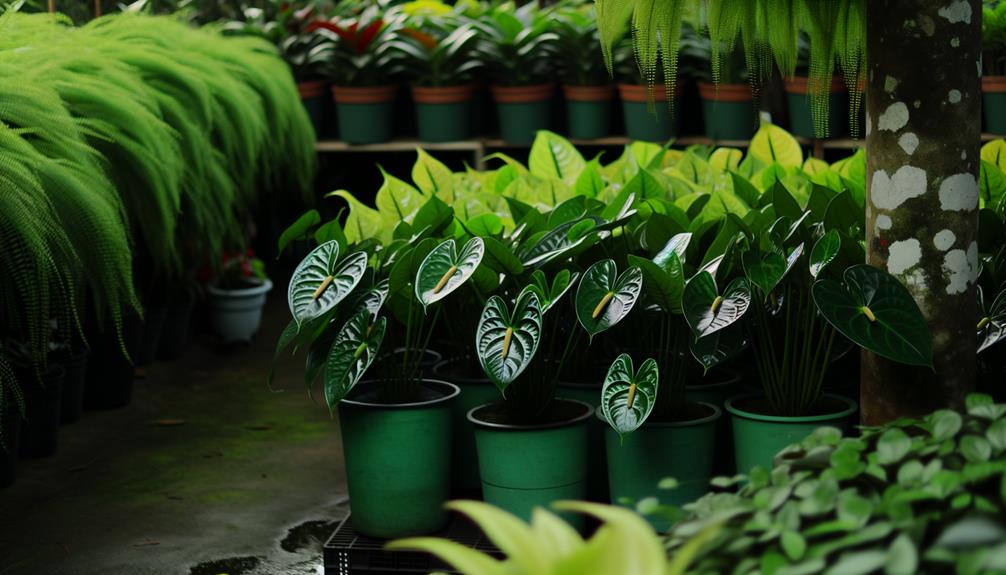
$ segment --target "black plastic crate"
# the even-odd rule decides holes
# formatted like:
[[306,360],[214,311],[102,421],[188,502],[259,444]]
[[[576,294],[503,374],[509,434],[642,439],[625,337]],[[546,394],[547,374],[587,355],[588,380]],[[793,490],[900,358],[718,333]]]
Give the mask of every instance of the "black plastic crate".
[[[352,524],[351,514],[340,523],[324,547],[325,575],[389,575],[401,573],[425,575],[435,571],[454,575],[458,572],[428,554],[412,552],[388,551],[383,548],[387,540],[368,537],[357,532]],[[448,526],[443,530],[430,536],[446,538],[498,558],[504,557],[474,524],[462,516],[454,514]]]

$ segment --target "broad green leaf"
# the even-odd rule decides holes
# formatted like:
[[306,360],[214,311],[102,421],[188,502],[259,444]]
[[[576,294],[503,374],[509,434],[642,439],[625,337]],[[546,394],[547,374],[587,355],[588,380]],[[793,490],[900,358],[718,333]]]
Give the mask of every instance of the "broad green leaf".
[[704,337],[730,326],[741,319],[750,305],[751,293],[747,283],[743,278],[738,278],[731,282],[721,295],[718,291],[715,279],[708,271],[702,271],[694,276],[686,283],[682,297],[682,305],[685,318],[696,337]]
[[884,567],[888,560],[887,552],[882,550],[866,550],[864,551],[858,551],[848,552],[842,555],[836,563],[827,571],[827,575],[866,575],[874,572]]
[[662,249],[653,257],[653,262],[665,269],[669,271],[667,267],[671,259],[672,255],[676,255],[679,264],[685,261],[687,249],[693,237],[692,233],[681,233],[675,235],[669,239]]
[[599,170],[599,162],[596,157],[589,162],[577,178],[574,186],[575,192],[579,195],[591,198],[595,198],[603,191],[606,186]]
[[811,276],[816,279],[825,268],[835,259],[839,252],[841,247],[841,239],[837,230],[830,230],[814,243],[810,256],[810,263],[809,268]]
[[887,465],[900,462],[911,450],[912,444],[911,440],[905,432],[898,428],[893,428],[884,432],[878,440],[877,447],[877,462],[882,465]]
[[932,436],[935,441],[944,441],[954,437],[961,430],[963,423],[961,416],[957,412],[950,410],[938,410],[929,415],[926,419],[929,425]]
[[388,278],[382,280],[372,287],[361,293],[352,300],[353,315],[365,310],[376,320],[377,316],[384,304],[389,294],[390,288],[390,283]]
[[567,222],[547,232],[520,252],[519,256],[525,267],[539,267],[547,263],[563,259],[588,241],[594,226],[592,225],[582,230],[575,226],[594,222],[589,218],[584,220]]
[[690,338],[689,346],[692,356],[704,367],[704,373],[708,373],[711,368],[726,363],[736,357],[749,345],[745,336],[743,326],[735,324],[703,337]]
[[983,291],[980,287],[978,291],[979,299],[979,312],[980,318],[977,325],[978,339],[979,343],[978,354],[1006,338],[1006,290],[999,293],[990,307],[986,310]]
[[646,294],[664,311],[669,313],[682,314],[681,297],[684,287],[684,271],[676,253],[672,251],[663,268],[654,261],[632,255],[628,255],[628,263],[640,269],[643,275],[643,288]]
[[414,283],[416,297],[425,307],[444,298],[466,282],[475,272],[484,257],[485,245],[482,238],[476,237],[466,242],[459,253],[454,239],[448,239],[432,250],[419,266]]
[[979,193],[981,201],[980,207],[998,207],[1002,199],[1006,193],[1006,177],[1001,169],[988,162],[981,160],[980,168],[979,187]]
[[401,324],[408,325],[412,322],[421,321],[422,310],[415,296],[415,281],[420,265],[438,244],[433,238],[425,238],[413,246],[407,246],[398,254],[389,274],[389,295],[387,304],[395,317]]
[[984,144],[981,149],[980,156],[981,160],[993,164],[1001,170],[1006,171],[1006,140],[1001,139],[997,139]]
[[320,245],[330,241],[337,241],[341,253],[345,252],[348,248],[348,242],[338,217],[322,225],[315,230],[314,237],[316,243]]
[[855,343],[872,352],[891,360],[912,365],[932,367],[932,342],[923,315],[909,292],[896,278],[885,272],[867,265],[857,265],[846,270],[843,284],[830,280],[818,280],[813,287],[813,297],[823,317],[836,329]]
[[784,130],[772,124],[764,123],[752,139],[748,151],[750,155],[767,164],[777,163],[784,167],[793,168],[799,168],[803,163],[803,155],[801,147],[794,137]]
[[291,313],[299,328],[307,321],[324,314],[338,304],[343,298],[354,290],[367,268],[368,256],[362,252],[355,252],[339,262],[338,242],[332,241],[315,248],[297,267],[292,277],[288,290],[288,303]]
[[621,354],[615,360],[608,370],[601,393],[601,405],[604,418],[620,436],[632,432],[642,425],[650,414],[655,404],[659,383],[659,371],[655,359],[647,359],[640,367],[638,372],[634,371],[632,359],[628,354]]
[[532,175],[546,180],[550,179],[561,180],[570,185],[574,185],[587,164],[580,153],[569,141],[555,133],[545,130],[539,130],[532,145],[529,157],[529,168]]
[[375,201],[377,208],[385,224],[393,227],[402,221],[411,222],[427,199],[417,190],[407,183],[386,173],[382,167],[381,172],[384,179],[381,187],[377,192]]
[[743,157],[743,153],[738,149],[722,147],[715,150],[709,159],[709,166],[714,170],[722,172],[731,171],[737,169]]
[[368,310],[363,310],[348,320],[336,337],[329,351],[325,367],[325,382],[324,386],[326,402],[331,412],[352,389],[377,357],[386,329],[386,318],[382,317],[375,321]]
[[278,241],[278,252],[282,254],[289,243],[293,241],[306,238],[311,230],[321,222],[321,217],[317,210],[312,209],[307,212],[297,219],[293,224],[283,231]]
[[436,196],[430,196],[416,214],[412,223],[416,229],[420,229],[429,228],[431,235],[438,235],[450,224],[453,219],[454,213],[452,208],[446,203]]
[[918,571],[919,556],[915,544],[907,533],[902,533],[893,541],[888,549],[887,558],[887,563],[885,567],[885,575],[915,575]]
[[470,574],[499,575],[508,575],[512,570],[505,564],[486,554],[459,543],[446,539],[434,537],[417,537],[396,540],[386,544],[385,549],[393,551],[417,551],[431,554],[461,573]]
[[579,533],[571,526],[553,513],[537,506],[532,512],[531,527],[537,539],[541,541],[545,547],[557,556],[565,556],[575,553],[584,547],[584,542]]
[[983,437],[975,435],[966,435],[960,439],[960,452],[968,462],[985,462],[989,460],[992,454],[992,448],[988,440]]
[[786,271],[786,260],[783,255],[773,250],[764,252],[757,250],[750,250],[743,253],[742,258],[742,263],[747,279],[761,291],[762,295],[767,297],[782,279]]
[[428,195],[440,197],[452,197],[453,191],[453,175],[450,169],[445,165],[431,156],[421,148],[417,148],[417,159],[412,169],[412,178],[419,190]]
[[547,222],[548,226],[553,228],[563,223],[579,220],[587,215],[586,196],[575,196],[555,207],[549,215]]
[[544,542],[537,539],[532,529],[512,514],[482,502],[461,500],[448,503],[446,508],[462,513],[471,519],[482,530],[493,545],[506,555],[509,563],[523,573],[543,573],[549,568],[550,558],[549,550],[544,547]]
[[559,511],[569,511],[589,514],[599,519],[605,524],[600,531],[604,534],[599,542],[596,535],[587,545],[596,547],[596,555],[587,557],[588,561],[568,570],[558,571],[563,575],[583,574],[612,575],[619,573],[630,574],[664,574],[667,567],[667,556],[660,538],[654,536],[653,528],[647,521],[634,511],[617,506],[585,502],[561,501],[553,503],[552,507]]
[[588,269],[581,280],[576,294],[575,305],[578,319],[591,338],[597,334],[611,328],[625,318],[632,309],[642,290],[643,272],[637,267],[631,267],[618,276],[615,261],[608,259],[597,262]]
[[780,541],[784,551],[791,561],[799,561],[803,556],[807,548],[807,542],[797,531],[785,531],[782,535]]
[[487,302],[480,318],[475,341],[480,363],[485,373],[502,392],[527,368],[536,353],[542,333],[543,320],[540,302],[534,293],[524,292],[515,304],[513,313],[510,312],[504,300],[498,296],[491,296]]
[[747,204],[752,207],[757,206],[761,203],[761,199],[762,193],[744,177],[736,173],[731,172],[731,177],[733,185],[733,190],[734,194],[742,199]]
[[485,254],[484,263],[497,272],[515,276],[522,274],[524,270],[522,263],[516,256],[510,247],[493,237],[485,237],[483,240],[485,247]]
[[350,210],[344,228],[346,238],[351,245],[372,238],[376,238],[386,245],[392,237],[393,227],[386,226],[383,217],[379,212],[356,199],[352,194],[345,190],[337,190],[326,195],[325,198],[335,196],[340,197],[347,201]]
[[504,226],[501,220],[496,214],[490,213],[484,213],[466,221],[463,225],[470,235],[484,238],[489,237],[501,237],[504,231]]
[[814,220],[820,222],[824,222],[829,203],[838,194],[827,187],[815,184],[812,188],[807,207],[811,213]]

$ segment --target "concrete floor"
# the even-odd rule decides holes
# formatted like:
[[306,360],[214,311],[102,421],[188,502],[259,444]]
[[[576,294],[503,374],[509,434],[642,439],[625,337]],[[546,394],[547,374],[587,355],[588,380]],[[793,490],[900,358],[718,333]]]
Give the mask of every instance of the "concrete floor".
[[181,360],[147,365],[145,379],[137,380],[134,401],[125,410],[86,413],[80,422],[61,428],[59,453],[51,458],[21,462],[17,484],[0,492],[0,574],[63,575],[265,575],[322,573],[321,544],[348,509],[338,426],[322,405],[315,405],[304,394],[301,362],[285,360],[280,367],[275,387],[286,391],[272,393],[264,384],[275,340],[289,317],[281,294],[273,292],[261,332],[252,345],[222,352],[203,341],[192,344]]

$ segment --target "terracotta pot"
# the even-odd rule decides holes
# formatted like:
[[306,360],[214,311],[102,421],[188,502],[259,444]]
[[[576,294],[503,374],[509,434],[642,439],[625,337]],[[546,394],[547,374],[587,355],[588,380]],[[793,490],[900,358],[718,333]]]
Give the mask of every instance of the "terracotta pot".
[[563,85],[563,90],[566,100],[580,102],[607,102],[613,100],[614,87],[610,85],[592,86]]
[[986,93],[999,93],[1006,92],[1006,76],[984,76],[981,80],[982,91]]
[[[618,89],[621,99],[625,102],[648,103],[651,93],[653,101],[663,101],[667,99],[666,88],[665,84],[656,84],[651,89],[644,85],[628,84],[619,84]],[[675,96],[677,99],[681,94],[681,83],[676,84]]]
[[494,98],[497,103],[508,104],[516,104],[538,102],[550,99],[554,89],[554,84],[548,83],[526,86],[510,86],[492,85],[490,88]]
[[744,102],[753,100],[753,95],[751,86],[747,84],[716,84],[701,82],[699,84],[700,95],[704,100],[720,102]]
[[336,103],[341,104],[369,104],[390,102],[393,101],[397,91],[397,86],[393,85],[385,85],[387,86],[365,87],[331,86],[331,89]]
[[302,82],[297,84],[299,94],[302,100],[322,97],[326,84],[324,81],[312,81],[308,82]]
[[473,97],[474,91],[474,84],[470,84],[459,86],[443,86],[435,87],[413,86],[412,89],[413,101],[418,104],[449,104],[469,101]]
[[[797,76],[784,79],[784,89],[786,93],[801,94],[805,94],[809,93],[809,78],[802,76]],[[829,89],[829,93],[838,93],[847,91],[843,80],[840,76],[833,76]]]

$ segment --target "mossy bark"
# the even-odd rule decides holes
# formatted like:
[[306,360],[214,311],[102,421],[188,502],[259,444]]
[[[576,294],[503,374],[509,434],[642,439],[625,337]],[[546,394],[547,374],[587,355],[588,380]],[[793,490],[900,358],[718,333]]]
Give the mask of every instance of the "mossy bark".
[[976,304],[978,193],[981,106],[980,75],[982,2],[978,0],[872,0],[868,1],[867,164],[868,191],[866,225],[868,263],[893,273],[907,286],[926,317],[933,338],[935,370],[905,367],[864,352],[862,368],[862,420],[869,426],[904,416],[920,416],[936,408],[960,405],[974,385],[976,362]]

